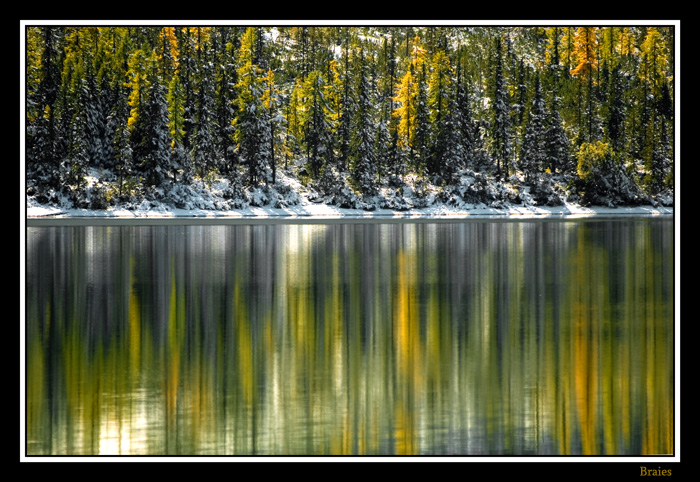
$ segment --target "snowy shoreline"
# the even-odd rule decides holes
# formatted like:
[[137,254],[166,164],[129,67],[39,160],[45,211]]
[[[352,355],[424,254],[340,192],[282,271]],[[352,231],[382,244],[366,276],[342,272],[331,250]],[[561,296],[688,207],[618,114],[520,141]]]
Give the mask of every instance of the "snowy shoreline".
[[401,220],[405,221],[424,220],[464,220],[490,218],[515,219],[543,218],[611,217],[626,216],[673,216],[674,212],[673,207],[635,206],[623,206],[611,207],[597,206],[585,207],[568,204],[552,207],[518,206],[514,205],[497,208],[481,206],[455,208],[444,205],[434,205],[430,207],[404,210],[376,209],[371,211],[345,208],[319,203],[309,202],[282,208],[252,206],[244,208],[224,211],[197,209],[178,209],[170,207],[158,207],[154,209],[111,209],[105,210],[63,209],[38,205],[26,205],[26,220],[81,220],[87,222],[91,220],[181,220],[254,221],[259,220],[296,221],[371,220]]

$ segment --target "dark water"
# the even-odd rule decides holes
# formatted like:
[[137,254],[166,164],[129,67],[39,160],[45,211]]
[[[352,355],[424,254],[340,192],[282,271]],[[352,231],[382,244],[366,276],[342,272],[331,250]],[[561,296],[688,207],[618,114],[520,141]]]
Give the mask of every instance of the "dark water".
[[26,454],[265,455],[428,455],[673,454],[674,422],[673,220],[669,219],[626,219],[622,220],[373,224],[28,227],[26,285]]

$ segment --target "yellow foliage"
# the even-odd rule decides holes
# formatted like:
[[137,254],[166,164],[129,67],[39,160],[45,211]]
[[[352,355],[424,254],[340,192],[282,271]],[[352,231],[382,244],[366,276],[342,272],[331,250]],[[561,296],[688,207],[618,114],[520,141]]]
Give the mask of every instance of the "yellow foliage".
[[575,39],[574,54],[577,64],[571,71],[571,75],[580,75],[585,77],[591,74],[593,70],[596,70],[598,66],[598,61],[596,53],[597,47],[597,27],[579,27],[576,31]]
[[577,166],[577,173],[582,180],[586,181],[591,179],[597,167],[612,159],[613,152],[609,144],[598,141],[594,143],[583,143],[576,155],[578,163]]

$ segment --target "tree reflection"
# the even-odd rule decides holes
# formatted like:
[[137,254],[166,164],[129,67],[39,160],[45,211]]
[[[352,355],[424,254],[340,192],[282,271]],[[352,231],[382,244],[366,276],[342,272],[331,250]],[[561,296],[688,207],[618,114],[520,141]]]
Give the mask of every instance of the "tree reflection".
[[600,454],[670,453],[673,449],[672,238],[669,221],[630,220],[598,222],[473,222],[449,224],[380,224],[46,228],[28,228],[27,305],[27,454],[229,454],[233,455]]

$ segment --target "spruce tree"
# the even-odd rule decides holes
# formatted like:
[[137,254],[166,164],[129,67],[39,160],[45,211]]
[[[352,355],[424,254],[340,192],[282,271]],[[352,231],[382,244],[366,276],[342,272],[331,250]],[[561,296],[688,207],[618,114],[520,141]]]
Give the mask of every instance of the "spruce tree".
[[539,76],[537,76],[535,82],[535,91],[531,106],[528,113],[526,127],[520,157],[520,166],[524,173],[527,181],[531,180],[532,176],[542,171],[545,167],[547,163],[547,151],[546,122],[547,114],[542,93]]
[[357,92],[358,96],[353,129],[353,138],[351,152],[353,178],[362,194],[370,196],[376,194],[376,162],[374,146],[375,132],[375,124],[373,118],[373,108],[374,98],[367,71],[368,67],[364,57],[364,52],[361,51],[359,60]]
[[546,134],[547,142],[547,151],[548,167],[553,174],[559,171],[571,174],[573,173],[573,165],[570,153],[570,141],[564,129],[558,106],[558,98],[554,95],[552,101],[549,111],[549,123]]
[[492,127],[491,131],[492,143],[492,154],[495,159],[496,165],[496,174],[500,178],[509,176],[512,153],[512,146],[509,97],[503,67],[503,63],[501,51],[501,38],[497,36],[495,50],[495,63],[493,103],[491,108],[492,116]]
[[425,64],[421,64],[421,71],[416,80],[416,93],[414,147],[412,151],[413,158],[412,160],[415,171],[420,176],[424,176],[427,172],[430,150],[430,113],[428,105],[426,80],[426,71]]
[[198,113],[196,117],[196,130],[193,143],[193,154],[194,163],[201,175],[206,175],[211,171],[219,168],[219,155],[214,137],[215,135],[215,104],[213,78],[213,66],[206,61],[201,67],[202,75],[199,90],[197,106]]
[[263,182],[268,182],[267,172],[271,163],[272,155],[271,149],[269,112],[264,105],[263,98],[265,90],[264,73],[260,67],[253,62],[257,45],[258,30],[254,27],[249,27],[243,37],[239,53],[239,67],[237,71],[238,83],[236,84],[237,92],[236,102],[238,107],[235,122],[235,138],[242,163],[247,167],[247,182],[249,186],[256,186]]
[[330,143],[327,137],[330,133],[329,124],[326,116],[327,108],[324,95],[325,85],[325,79],[320,71],[314,70],[309,73],[304,83],[303,94],[304,102],[302,108],[303,115],[301,121],[308,171],[313,179],[318,179],[321,174],[329,153],[327,149]]
[[614,151],[623,154],[625,138],[625,125],[626,111],[623,99],[623,80],[620,75],[619,70],[617,66],[611,71],[611,79],[609,83],[609,89],[607,105],[608,107],[607,126],[607,136]]
[[238,32],[236,28],[226,27],[219,27],[214,29],[212,39],[214,54],[214,69],[213,74],[216,82],[215,105],[216,117],[215,126],[217,151],[221,157],[221,161],[218,167],[220,172],[228,177],[233,175],[237,162],[234,138],[235,99],[236,91],[234,87],[237,83],[235,59],[235,53],[238,47]]
[[152,82],[145,114],[145,135],[142,140],[143,146],[141,153],[143,157],[141,164],[142,168],[146,175],[147,183],[156,187],[161,185],[170,171],[170,141],[168,125],[168,112],[164,89],[157,77]]
[[[432,56],[430,73],[427,85],[428,89],[427,97],[428,101],[430,138],[429,143],[430,153],[427,160],[427,166],[428,173],[434,176],[444,176],[451,177],[452,172],[447,172],[449,163],[453,163],[454,159],[449,158],[454,154],[454,145],[455,137],[452,131],[455,127],[451,110],[453,106],[452,97],[452,72],[448,57],[443,50],[439,50]],[[450,171],[454,171],[454,166],[450,166]]]

